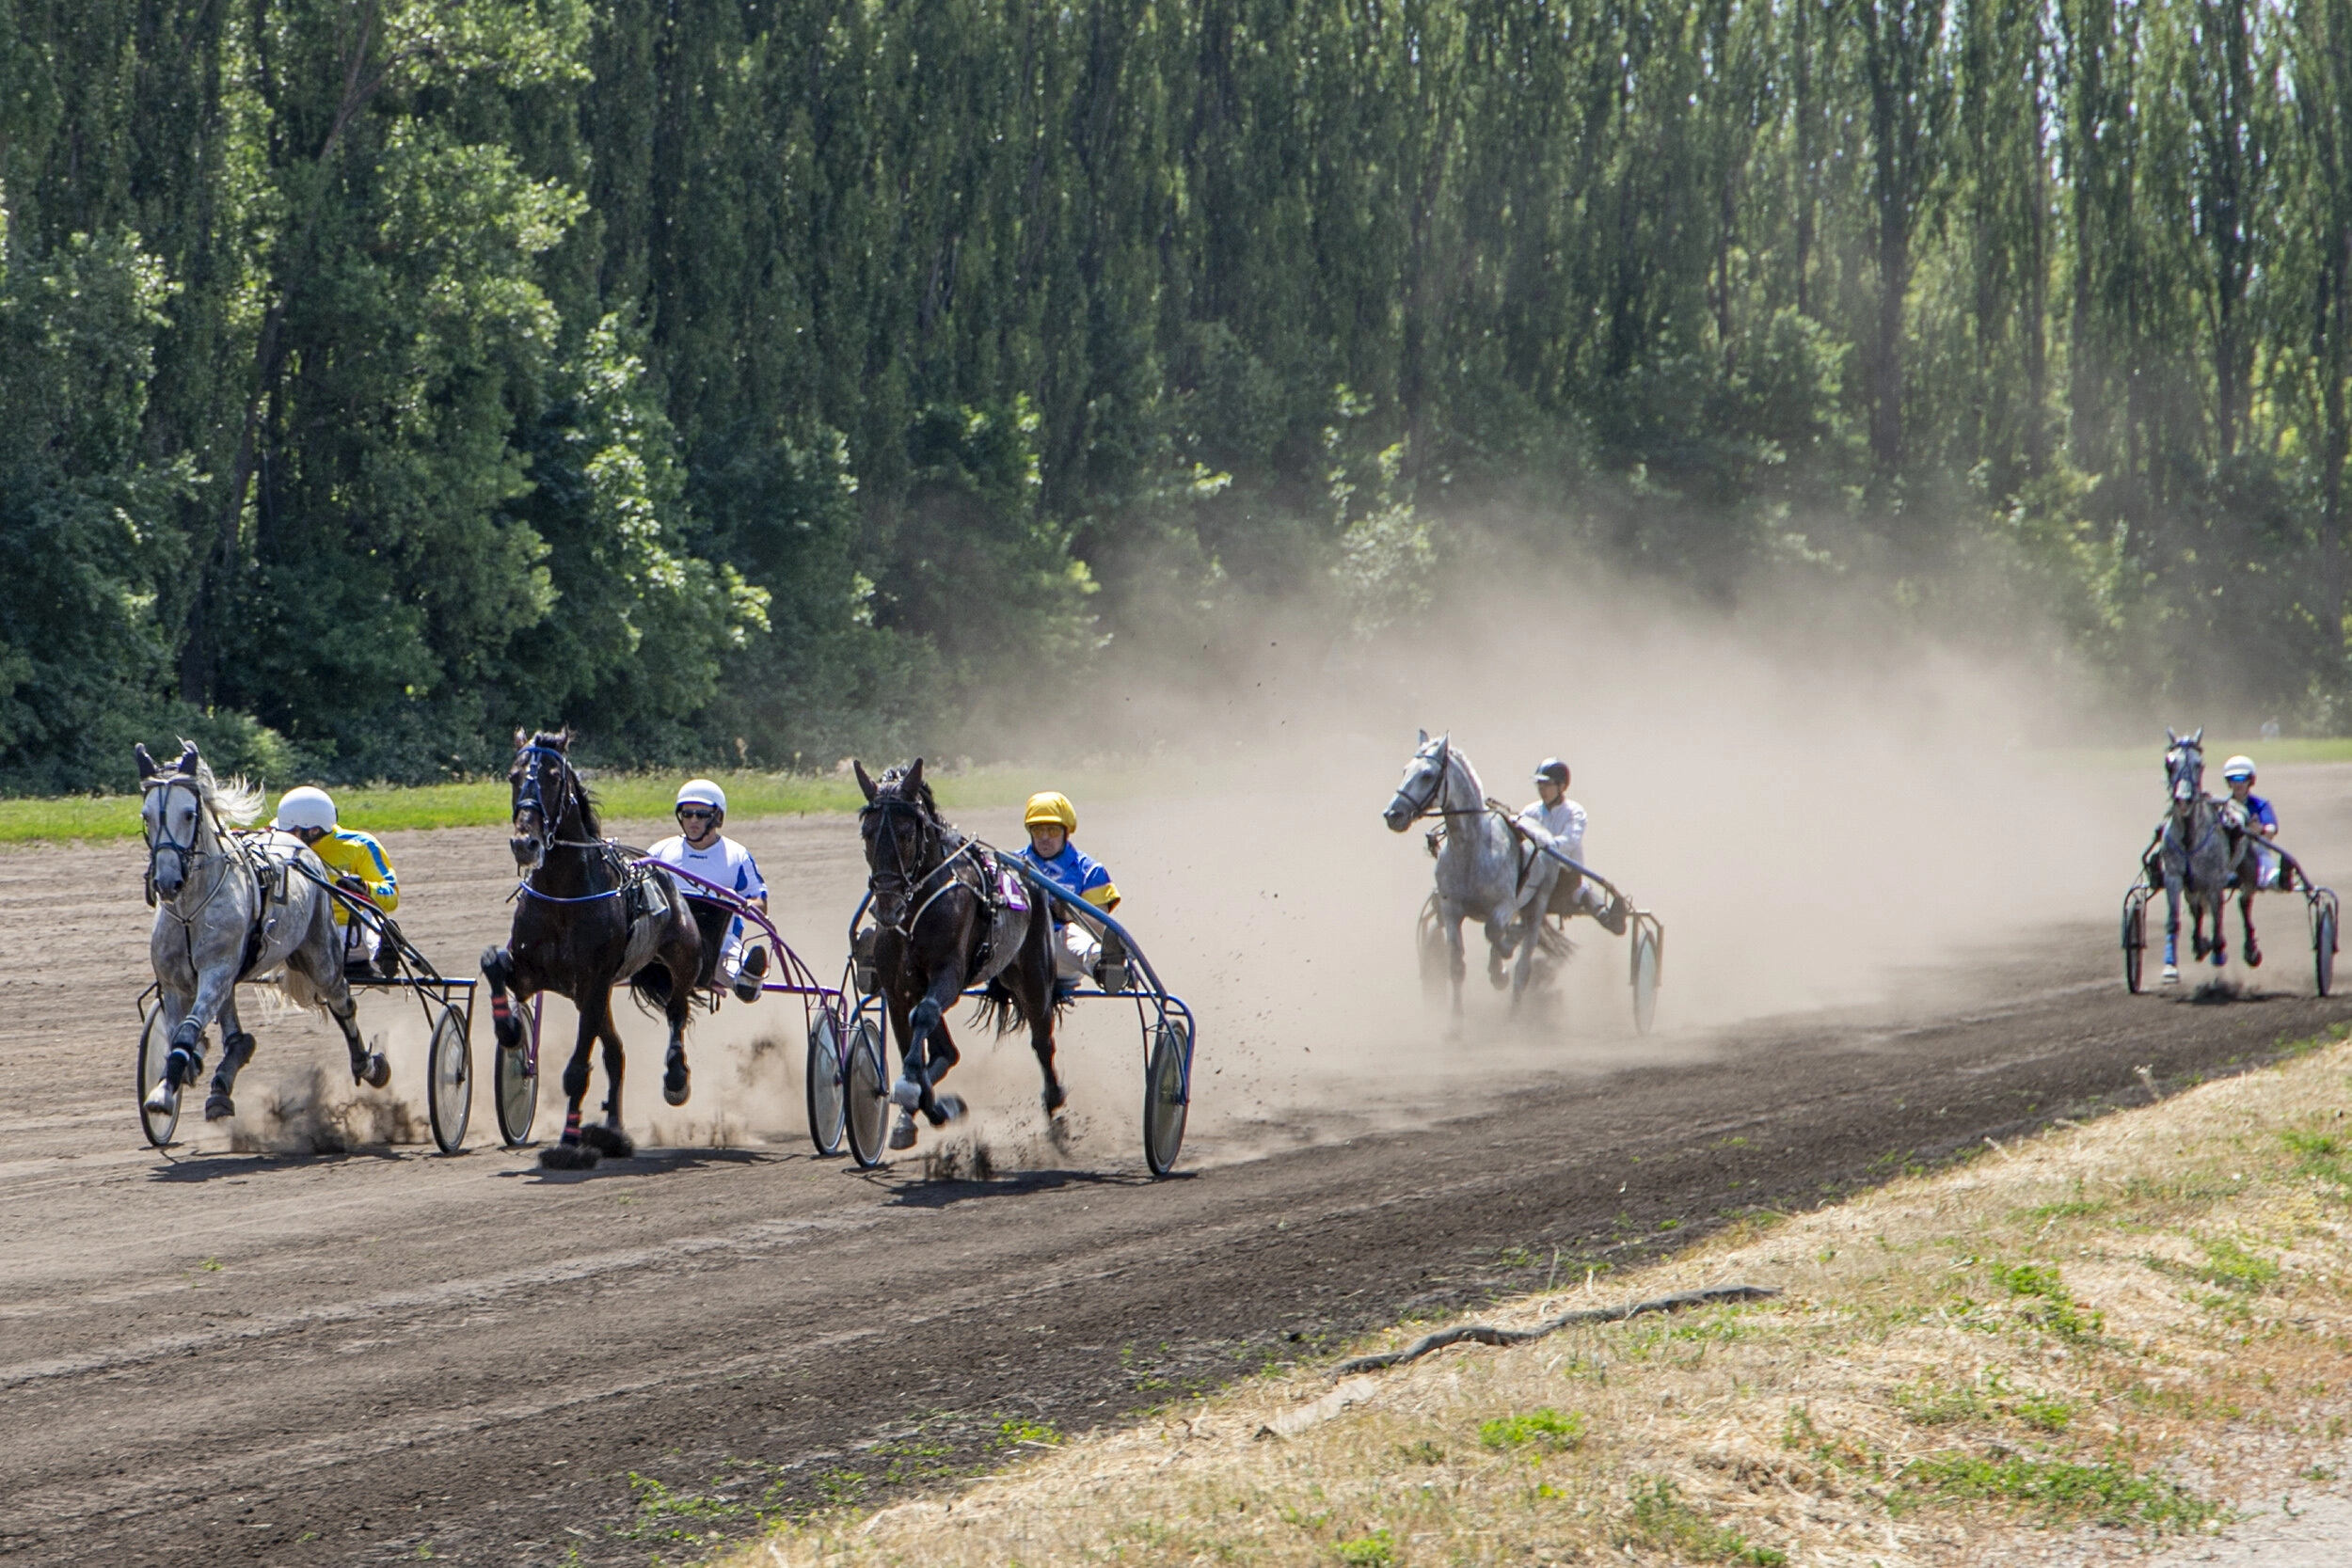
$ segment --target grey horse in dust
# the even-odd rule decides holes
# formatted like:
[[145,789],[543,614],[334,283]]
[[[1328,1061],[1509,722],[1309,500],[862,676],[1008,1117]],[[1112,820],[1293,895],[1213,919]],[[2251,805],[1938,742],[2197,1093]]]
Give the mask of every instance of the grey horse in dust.
[[294,1003],[325,1011],[346,1037],[354,1081],[381,1088],[390,1076],[384,1055],[367,1051],[355,1023],[356,1006],[342,972],[342,943],[326,890],[287,863],[298,862],[323,879],[328,874],[309,848],[289,835],[232,832],[254,822],[263,806],[262,792],[241,779],[220,784],[193,744],[186,743],[176,766],[158,765],[143,745],[137,748],[149,884],[157,913],[151,932],[151,957],[170,1046],[162,1079],[149,1087],[145,1104],[158,1113],[176,1112],[182,1090],[202,1076],[205,1031],[218,1022],[222,1049],[204,1108],[208,1121],[232,1117],[234,1081],[255,1050],[254,1037],[240,1026],[235,988],[240,980],[278,973],[279,986]]
[[1524,856],[1508,812],[1488,800],[1471,761],[1443,735],[1433,738],[1422,729],[1397,789],[1382,815],[1389,829],[1402,834],[1416,821],[1438,818],[1441,829],[1433,835],[1438,923],[1448,944],[1452,1029],[1460,1031],[1466,963],[1462,922],[1472,917],[1483,922],[1489,949],[1488,974],[1498,987],[1504,983],[1502,965],[1517,958],[1509,977],[1515,1017],[1528,987],[1536,942],[1521,940],[1520,915],[1535,897],[1549,894],[1550,879],[1540,870],[1526,875]]
[[[2167,899],[2168,915],[2162,980],[2170,984],[2180,979],[2177,952],[2181,907],[2185,894],[2190,908],[2193,959],[2210,959],[2217,968],[2227,965],[2227,942],[2223,923],[2233,876],[2241,874],[2249,886],[2253,868],[2246,836],[2233,830],[2221,803],[2203,792],[2202,726],[2185,738],[2168,728],[2167,769],[2169,810],[2158,833],[2156,860]],[[2261,962],[2254,941],[2249,896],[2246,903],[2247,955],[2249,965]]]

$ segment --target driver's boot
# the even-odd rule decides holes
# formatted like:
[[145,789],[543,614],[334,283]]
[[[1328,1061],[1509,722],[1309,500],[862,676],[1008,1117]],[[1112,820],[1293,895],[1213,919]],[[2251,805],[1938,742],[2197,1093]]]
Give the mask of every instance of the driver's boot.
[[1613,935],[1624,935],[1630,907],[1621,895],[1612,895],[1596,915],[1597,922]]
[[757,1001],[762,993],[762,981],[768,970],[768,950],[764,947],[753,947],[746,952],[732,988],[736,999],[747,1005]]
[[249,1061],[255,1048],[255,1037],[248,1033],[239,1032],[224,1042],[223,1055],[212,1081],[204,1107],[204,1116],[207,1122],[233,1118],[235,1111],[232,1096],[234,1083],[244,1065]]

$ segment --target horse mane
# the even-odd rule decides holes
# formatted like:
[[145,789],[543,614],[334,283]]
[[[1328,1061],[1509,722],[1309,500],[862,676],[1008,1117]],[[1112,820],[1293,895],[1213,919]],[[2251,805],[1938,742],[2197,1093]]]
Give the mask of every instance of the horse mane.
[[1483,802],[1486,797],[1481,779],[1470,758],[1460,749],[1452,747],[1449,740],[1448,752],[1451,760],[1458,762],[1470,785],[1472,801]]
[[266,796],[262,786],[239,774],[223,783],[216,778],[209,765],[199,756],[196,774],[201,797],[210,812],[230,828],[244,828],[252,824],[266,810]]
[[[603,836],[597,802],[574,767],[565,770],[572,800],[579,807],[586,837],[600,840]],[[539,732],[532,735],[530,744],[534,748],[541,747],[557,752],[568,758],[568,746],[574,735],[567,727],[558,732]]]
[[943,828],[946,825],[938,809],[930,781],[926,779],[918,781],[911,796],[904,787],[910,768],[903,766],[895,766],[886,769],[877,783],[877,793],[889,792],[901,801],[911,801],[919,806],[929,819]]

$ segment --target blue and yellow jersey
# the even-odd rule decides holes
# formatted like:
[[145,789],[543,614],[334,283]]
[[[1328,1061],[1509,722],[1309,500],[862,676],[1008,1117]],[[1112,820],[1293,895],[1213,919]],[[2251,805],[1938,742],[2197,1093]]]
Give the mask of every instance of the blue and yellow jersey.
[[[369,896],[387,913],[397,909],[399,903],[395,874],[380,843],[372,835],[358,830],[340,828],[321,837],[310,848],[333,877],[350,877],[363,884]],[[347,919],[345,911],[338,904],[335,914],[340,923]]]
[[1019,857],[1033,870],[1066,894],[1080,898],[1107,911],[1116,909],[1120,896],[1106,868],[1067,842],[1060,853],[1050,860],[1040,857],[1032,847],[1019,850]]

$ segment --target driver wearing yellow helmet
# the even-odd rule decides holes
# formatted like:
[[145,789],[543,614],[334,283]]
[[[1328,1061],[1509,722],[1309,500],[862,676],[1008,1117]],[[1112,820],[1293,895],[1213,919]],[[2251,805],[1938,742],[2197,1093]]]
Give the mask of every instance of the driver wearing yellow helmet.
[[[1078,821],[1073,803],[1058,790],[1033,794],[1025,806],[1024,821],[1031,842],[1019,855],[1030,870],[1065,894],[1107,911],[1115,910],[1121,898],[1108,870],[1070,842]],[[1068,918],[1057,904],[1053,911],[1057,975],[1063,982],[1073,982],[1083,975],[1105,984],[1106,978],[1123,978],[1124,954],[1110,954],[1112,964],[1104,964],[1105,948],[1083,924]]]

